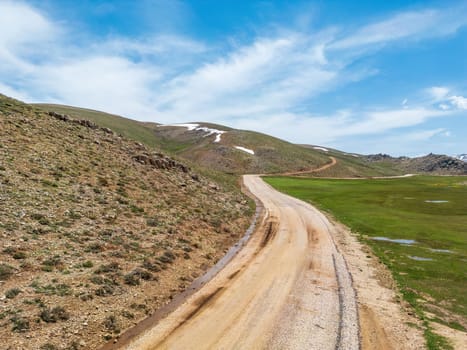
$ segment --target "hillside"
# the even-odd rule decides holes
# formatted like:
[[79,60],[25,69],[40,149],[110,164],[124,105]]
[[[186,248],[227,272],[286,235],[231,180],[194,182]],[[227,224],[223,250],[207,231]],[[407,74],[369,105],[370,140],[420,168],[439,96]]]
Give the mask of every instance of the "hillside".
[[[207,123],[195,123],[175,125],[162,125],[155,123],[144,123],[100,112],[79,108],[59,105],[37,104],[36,106],[46,111],[53,111],[72,116],[90,120],[101,126],[109,128],[125,136],[146,144],[151,147],[157,147],[175,156],[180,157],[194,164],[210,169],[234,174],[255,173],[276,173],[294,170],[301,170],[317,168],[329,161],[329,157],[313,150],[307,149],[267,135],[250,131],[244,131]],[[220,140],[215,142],[219,134]]]
[[307,174],[305,176],[320,177],[367,177],[390,176],[402,175],[403,171],[392,164],[383,162],[369,162],[366,157],[362,155],[343,152],[335,149],[309,145],[302,145],[302,147],[314,149],[319,152],[330,157],[334,157],[337,161],[335,165],[323,171]]
[[3,348],[20,349],[64,349],[93,348],[112,338],[162,305],[218,260],[246,229],[251,211],[243,196],[237,192],[230,192],[162,153],[157,153],[140,143],[129,140],[91,122],[54,113],[48,114],[36,108],[0,95],[0,259],[0,336]]
[[394,176],[409,173],[456,175],[467,174],[467,163],[455,158],[439,155],[432,155],[416,158],[401,157],[397,158],[379,154],[370,156],[349,153],[333,149],[310,145],[297,145],[261,133],[234,129],[224,126],[207,123],[193,123],[166,125],[148,122],[141,122],[102,112],[81,108],[60,105],[36,104],[36,106],[46,111],[52,111],[91,121],[102,127],[109,128],[124,136],[164,151],[173,156],[183,159],[198,171],[224,183],[234,183],[234,177],[229,177],[221,174],[268,173],[268,174],[305,171],[317,169],[330,162],[330,157],[336,158],[336,164],[322,171],[306,173],[301,176],[324,177],[365,177]]

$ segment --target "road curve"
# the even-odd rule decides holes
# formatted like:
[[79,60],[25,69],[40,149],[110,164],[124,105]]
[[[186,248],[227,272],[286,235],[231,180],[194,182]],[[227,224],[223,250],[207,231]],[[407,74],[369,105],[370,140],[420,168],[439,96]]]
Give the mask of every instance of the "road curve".
[[286,176],[299,175],[304,174],[315,173],[323,171],[337,164],[337,161],[335,157],[331,156],[329,157],[331,161],[332,162],[327,163],[324,165],[320,167],[315,169],[305,170],[290,172],[283,173],[280,175]]
[[332,226],[323,214],[310,205],[274,190],[257,175],[245,175],[244,180],[245,186],[263,203],[265,210],[262,221],[248,243],[222,271],[168,316],[126,345],[126,349],[329,349],[360,349],[357,302],[350,275],[343,257],[337,250],[331,235]]

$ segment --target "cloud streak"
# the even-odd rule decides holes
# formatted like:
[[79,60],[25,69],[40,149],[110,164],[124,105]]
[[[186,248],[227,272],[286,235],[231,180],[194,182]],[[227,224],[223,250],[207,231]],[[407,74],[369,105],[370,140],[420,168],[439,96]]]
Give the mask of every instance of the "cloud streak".
[[[467,22],[467,16],[460,16],[451,10],[428,10],[398,13],[391,17],[365,25],[352,31],[324,30],[315,34],[284,30],[265,36],[257,37],[239,46],[212,45],[179,35],[158,33],[146,38],[111,37],[89,42],[71,43],[73,35],[37,9],[24,3],[7,1],[0,3],[0,23],[6,23],[5,30],[0,31],[0,90],[12,96],[31,101],[62,103],[99,109],[139,119],[169,123],[191,121],[208,121],[227,124],[236,127],[261,131],[302,143],[332,143],[343,137],[363,135],[377,135],[392,130],[420,125],[431,119],[449,116],[457,111],[467,109],[467,100],[463,96],[451,94],[447,87],[433,87],[426,91],[431,99],[429,103],[415,103],[409,107],[406,100],[401,108],[364,107],[359,110],[341,109],[324,116],[313,112],[313,102],[321,94],[376,74],[374,69],[357,69],[354,64],[370,50],[378,50],[387,43],[426,38],[452,34]],[[446,107],[435,107],[435,103]]]

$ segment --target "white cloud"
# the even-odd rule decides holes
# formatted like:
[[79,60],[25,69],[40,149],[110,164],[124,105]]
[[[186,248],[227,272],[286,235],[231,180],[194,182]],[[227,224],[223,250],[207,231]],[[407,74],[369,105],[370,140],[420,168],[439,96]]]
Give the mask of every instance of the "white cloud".
[[467,110],[467,98],[462,96],[454,95],[450,94],[450,90],[446,87],[437,87],[431,87],[425,90],[432,100],[433,103],[438,103],[439,101],[438,107],[443,110],[448,110],[454,108],[461,110]]
[[[414,12],[403,12],[395,15],[387,19],[364,26],[358,29],[352,35],[346,35],[332,43],[330,47],[334,49],[347,49],[386,43],[402,39],[420,39],[445,35],[450,34],[456,31],[461,27],[467,24],[466,17],[459,16],[459,13],[451,9],[443,11],[429,10]],[[461,7],[459,11],[464,11]]]
[[[360,80],[376,72],[372,67],[356,71],[353,64],[361,57],[361,52],[353,53],[353,48],[362,46],[378,48],[381,43],[403,39],[438,35],[455,31],[463,22],[443,23],[448,15],[439,11],[428,11],[403,13],[386,20],[368,25],[336,40],[336,30],[328,30],[312,35],[287,31],[265,37],[254,38],[250,43],[231,47],[227,51],[181,36],[156,34],[150,38],[135,40],[123,37],[114,37],[98,42],[74,44],[60,25],[31,6],[21,3],[0,0],[0,22],[9,24],[0,33],[0,91],[28,101],[55,102],[94,108],[139,119],[170,123],[193,120],[218,122],[244,129],[254,129],[301,143],[328,143],[353,135],[379,135],[391,130],[419,125],[432,118],[440,118],[454,113],[454,107],[466,110],[466,98],[450,94],[447,87],[433,87],[428,90],[431,104],[438,103],[439,108],[403,100],[400,109],[366,109],[359,111],[341,109],[326,116],[311,113],[313,98],[336,87]],[[433,28],[434,34],[425,34]]]
[[117,57],[97,56],[83,58],[79,61],[75,60],[68,61],[59,66],[51,65],[43,65],[35,72],[32,84],[36,91],[44,90],[48,92],[47,99],[58,101],[67,104],[72,104],[100,109],[110,112],[132,116],[145,115],[151,111],[149,107],[152,95],[148,89],[150,82],[158,77],[157,71],[143,65],[135,64],[126,59]]
[[449,131],[445,131],[447,130],[443,128],[436,128],[438,129],[424,130],[420,130],[409,133],[404,134],[403,138],[406,140],[417,141],[428,140],[432,138],[437,135],[448,136],[450,135]]
[[466,98],[462,96],[455,96],[455,95],[449,97],[449,100],[453,106],[457,107],[458,109],[467,110],[467,98]]
[[439,108],[443,110],[447,110],[450,109],[450,106],[446,104],[442,103],[438,105]]
[[429,95],[433,100],[433,102],[438,102],[445,99],[447,96],[449,92],[449,88],[441,86],[435,86],[427,89],[427,92]]

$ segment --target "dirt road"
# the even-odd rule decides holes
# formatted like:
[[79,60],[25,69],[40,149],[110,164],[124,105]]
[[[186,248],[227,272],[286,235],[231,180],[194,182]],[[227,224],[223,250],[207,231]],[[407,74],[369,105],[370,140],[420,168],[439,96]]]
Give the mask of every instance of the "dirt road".
[[356,349],[360,348],[357,305],[354,291],[351,284],[351,278],[343,258],[336,248],[330,233],[328,221],[320,212],[303,202],[275,191],[257,176],[249,175],[244,177],[245,184],[250,191],[264,203],[265,213],[259,228],[248,243],[228,265],[214,278],[167,317],[128,344],[127,349],[334,349]]
[[318,168],[309,170],[296,171],[292,172],[287,172],[280,175],[288,176],[305,174],[314,173],[320,172],[325,170],[337,164],[337,161],[335,157],[331,156],[329,157],[330,159],[332,161]]

